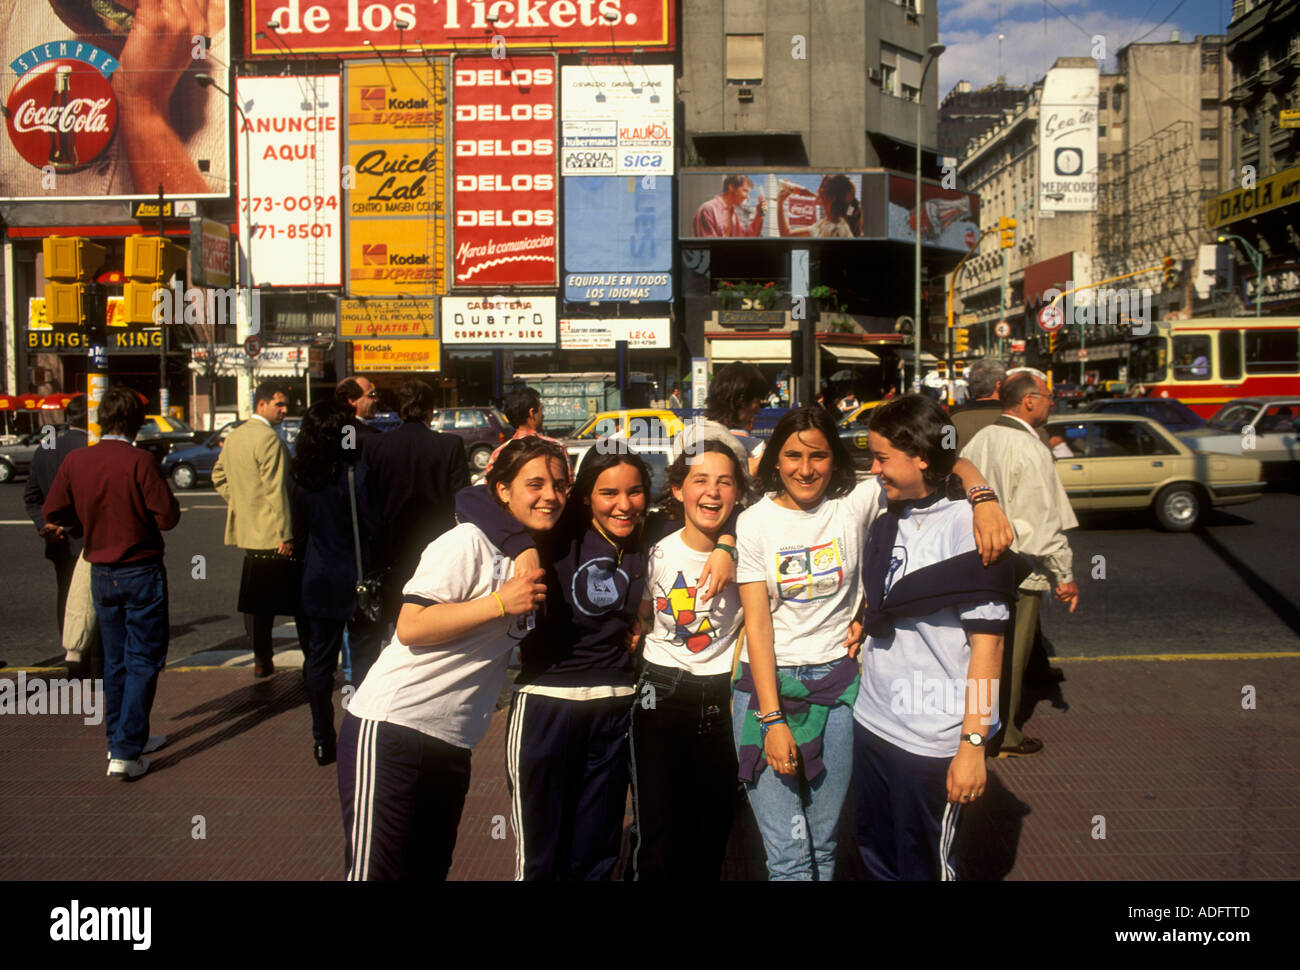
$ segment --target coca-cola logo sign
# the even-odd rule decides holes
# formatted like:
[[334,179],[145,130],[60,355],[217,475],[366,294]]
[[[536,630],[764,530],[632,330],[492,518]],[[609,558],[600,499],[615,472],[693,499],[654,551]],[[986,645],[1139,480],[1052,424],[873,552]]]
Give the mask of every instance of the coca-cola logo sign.
[[[107,147],[115,133],[117,118],[116,98],[107,74],[87,60],[69,57],[44,60],[18,79],[6,103],[6,124],[11,143],[20,156],[35,168],[52,167],[56,173],[76,171],[92,163]],[[96,49],[100,63],[115,64],[106,54]]]

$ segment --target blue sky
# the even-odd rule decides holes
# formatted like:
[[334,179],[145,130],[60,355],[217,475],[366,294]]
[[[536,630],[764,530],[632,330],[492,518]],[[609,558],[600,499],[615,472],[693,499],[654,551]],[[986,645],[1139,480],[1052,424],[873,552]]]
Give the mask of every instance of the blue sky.
[[939,38],[948,48],[938,61],[941,99],[959,80],[969,80],[975,88],[994,82],[998,75],[998,14],[1001,10],[1001,71],[1010,85],[1023,85],[1040,79],[1058,56],[1092,56],[1092,37],[1099,34],[1106,39],[1107,70],[1115,70],[1115,50],[1143,36],[1146,42],[1169,41],[1171,30],[1178,29],[1184,42],[1199,34],[1226,33],[1231,13],[1231,0],[1047,0],[961,0],[928,0],[938,4]]

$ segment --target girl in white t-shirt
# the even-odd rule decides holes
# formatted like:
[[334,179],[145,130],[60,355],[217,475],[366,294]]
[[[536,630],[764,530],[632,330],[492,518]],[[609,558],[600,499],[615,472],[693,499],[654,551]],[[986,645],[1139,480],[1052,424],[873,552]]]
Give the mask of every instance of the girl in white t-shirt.
[[[867,529],[884,506],[881,487],[874,477],[855,484],[855,468],[825,408],[805,407],[786,414],[774,431],[759,468],[758,487],[767,494],[739,517],[737,582],[744,614],[746,646],[732,701],[739,770],[763,837],[770,879],[830,881],[834,869],[835,831],[852,772],[852,709],[858,687],[857,645],[861,631],[851,627],[861,599],[860,560]],[[992,501],[974,510],[976,540],[986,563],[1011,544],[1012,530],[997,504]],[[966,487],[986,483],[972,464],[959,460],[956,470]]]
[[740,601],[734,586],[717,593],[699,581],[715,548],[731,549],[719,541],[728,531],[727,521],[749,485],[744,463],[725,442],[705,439],[679,456],[668,468],[664,509],[684,525],[656,543],[648,553],[648,580],[640,611],[640,629],[645,632],[642,666],[631,715],[631,777],[635,818],[630,877],[637,880],[718,881],[735,807],[736,758],[729,724],[730,680],[735,642],[741,626]]
[[[446,879],[469,781],[471,749],[483,738],[504,680],[511,649],[532,625],[526,621],[546,594],[541,568],[515,575],[513,563],[474,524],[462,523],[429,544],[405,589],[394,636],[347,707],[338,742],[339,786],[345,832],[345,863],[347,880]],[[486,478],[488,489],[502,507],[536,537],[549,532],[559,520],[567,499],[568,467],[564,451],[537,435],[509,442]]]

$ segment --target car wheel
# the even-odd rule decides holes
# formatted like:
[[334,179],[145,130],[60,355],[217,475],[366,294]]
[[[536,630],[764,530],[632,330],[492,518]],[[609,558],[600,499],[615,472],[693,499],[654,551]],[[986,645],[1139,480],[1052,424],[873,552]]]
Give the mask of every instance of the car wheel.
[[472,450],[469,455],[469,461],[472,468],[479,472],[485,471],[491,458],[492,450],[486,447],[479,447]]
[[7,460],[0,459],[0,483],[8,483],[14,479],[16,472],[15,466]]
[[1166,531],[1183,532],[1193,529],[1197,523],[1203,510],[1204,501],[1199,490],[1191,484],[1175,484],[1166,487],[1157,495],[1153,508],[1158,522]]
[[196,476],[194,468],[187,464],[182,463],[175,466],[170,473],[170,478],[172,483],[177,489],[186,490],[193,488],[196,480]]

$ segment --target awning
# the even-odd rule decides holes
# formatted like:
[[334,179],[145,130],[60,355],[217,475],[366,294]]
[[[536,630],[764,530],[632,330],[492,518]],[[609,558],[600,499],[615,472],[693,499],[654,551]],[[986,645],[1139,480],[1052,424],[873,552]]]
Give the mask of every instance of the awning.
[[41,410],[64,410],[72,399],[82,395],[69,393],[56,393],[47,395],[40,400],[39,406]]
[[10,411],[39,410],[42,399],[41,395],[29,393],[18,395],[0,395],[0,411]]
[[770,339],[755,338],[751,339],[710,340],[711,358],[715,361],[738,361],[756,363],[790,363],[790,339],[788,334],[782,333],[777,337]]
[[[900,360],[909,361],[913,360],[914,353],[912,349],[896,349],[895,353]],[[921,359],[923,364],[932,364],[938,362],[938,358],[926,351],[922,351]]]
[[879,365],[879,357],[865,348],[853,346],[840,346],[821,344],[821,349],[826,351],[837,361],[843,363],[865,365]]

